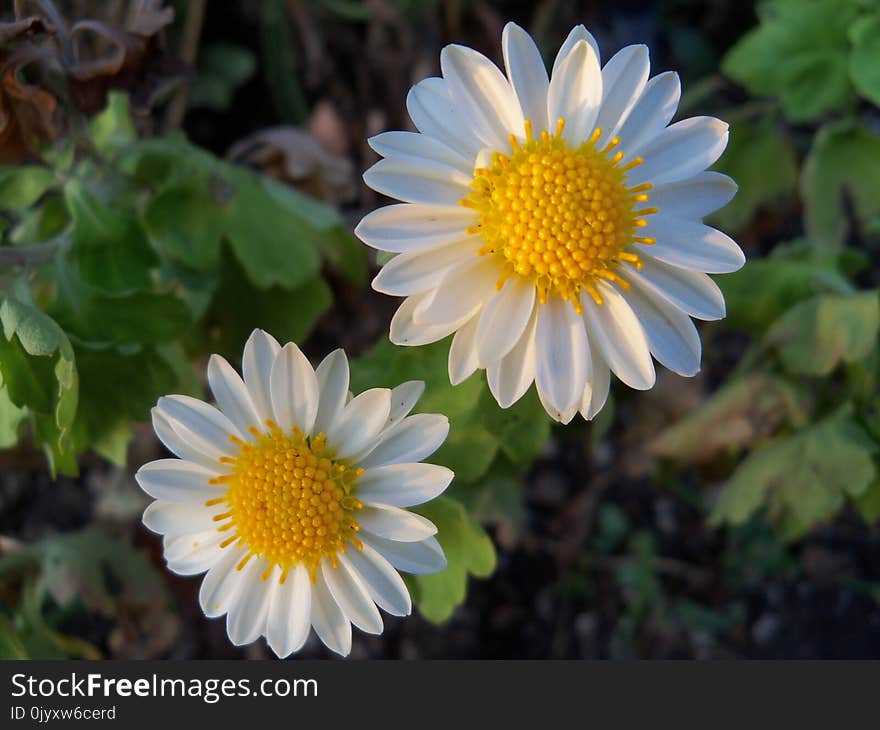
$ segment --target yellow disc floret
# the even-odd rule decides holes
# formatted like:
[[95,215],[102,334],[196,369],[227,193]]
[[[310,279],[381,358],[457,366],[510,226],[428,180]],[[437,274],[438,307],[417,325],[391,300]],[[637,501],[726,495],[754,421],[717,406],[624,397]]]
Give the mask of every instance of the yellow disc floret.
[[502,272],[498,286],[514,274],[534,281],[540,301],[554,294],[571,301],[580,312],[579,293],[586,290],[598,304],[602,301],[595,285],[600,278],[612,281],[625,288],[629,285],[616,271],[622,261],[641,269],[638,254],[628,249],[634,243],[653,244],[653,239],[636,235],[647,222],[643,216],[658,212],[655,208],[638,208],[648,200],[649,183],[627,187],[627,172],[642,162],[639,157],[622,166],[623,152],[615,151],[620,139],[614,138],[600,150],[596,145],[602,133],[597,128],[588,140],[572,148],[562,136],[565,120],[559,119],[554,136],[545,131],[535,138],[529,120],[525,123],[526,140],[522,143],[510,135],[511,153],[494,152],[489,166],[476,169],[471,193],[461,204],[476,210],[480,221],[467,232],[481,235],[484,244],[478,253],[497,257]]
[[214,517],[220,531],[230,534],[221,544],[223,548],[236,544],[247,552],[238,564],[239,570],[255,555],[262,556],[270,565],[264,580],[276,565],[282,568],[282,583],[291,567],[302,564],[308,568],[313,578],[322,559],[327,556],[335,568],[337,553],[345,551],[347,544],[362,547],[356,536],[359,527],[353,515],[364,506],[352,494],[356,479],[363,472],[335,459],[322,434],[307,439],[296,426],[286,433],[274,423],[267,421],[268,431],[262,433],[252,428],[253,439],[250,443],[230,436],[240,449],[237,457],[223,457],[223,461],[231,466],[232,473],[212,479],[212,483],[228,485],[225,495],[205,503],[210,507],[224,502],[227,509]]

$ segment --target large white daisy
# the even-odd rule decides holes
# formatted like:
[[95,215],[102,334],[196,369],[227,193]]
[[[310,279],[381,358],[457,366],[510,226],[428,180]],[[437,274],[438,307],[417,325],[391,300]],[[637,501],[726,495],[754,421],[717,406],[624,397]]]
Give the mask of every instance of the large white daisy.
[[369,246],[395,254],[372,282],[376,291],[406,297],[391,322],[390,340],[401,345],[423,345],[455,333],[449,353],[449,376],[454,385],[485,367],[492,394],[503,408],[512,405],[535,383],[543,405],[554,419],[568,423],[577,411],[591,419],[606,401],[611,371],[632,388],[649,389],[656,379],[652,358],[679,374],[690,376],[700,369],[701,343],[692,319],[714,320],[725,316],[723,295],[706,273],[734,272],[744,264],[743,252],[728,236],[702,223],[702,217],[728,203],[737,190],[733,180],[707,169],[722,154],[728,140],[728,124],[710,117],[689,118],[668,126],[681,97],[678,75],[669,71],[650,78],[648,48],[642,44],[625,47],[600,68],[598,45],[584,26],[574,28],[559,51],[549,77],[533,38],[512,22],[502,33],[506,77],[489,59],[467,47],[452,44],[441,51],[442,78],[427,78],[411,88],[406,105],[418,132],[388,131],[369,140],[374,150],[384,157],[363,175],[372,189],[405,202],[379,209],[363,218],[355,233]]
[[382,633],[383,622],[377,607],[399,617],[411,613],[411,598],[398,571],[432,573],[446,565],[432,522],[405,509],[432,499],[445,490],[454,475],[444,466],[420,463],[444,442],[450,428],[446,416],[430,414],[408,415],[423,391],[423,382],[407,382],[393,389],[370,389],[353,398],[349,392],[349,365],[342,349],[331,353],[315,370],[293,342],[282,348],[272,336],[256,329],[244,347],[243,380],[223,358],[214,354],[208,365],[208,380],[218,408],[187,396],[174,395],[161,398],[153,411],[153,426],[162,443],[178,457],[149,462],[136,473],[137,484],[155,500],[144,512],[144,525],[164,536],[165,557],[170,571],[183,575],[206,573],[198,597],[206,617],[226,616],[227,634],[235,645],[247,644],[264,635],[273,651],[282,658],[300,649],[312,628],[331,650],[346,656],[351,649],[351,624],[370,634]]

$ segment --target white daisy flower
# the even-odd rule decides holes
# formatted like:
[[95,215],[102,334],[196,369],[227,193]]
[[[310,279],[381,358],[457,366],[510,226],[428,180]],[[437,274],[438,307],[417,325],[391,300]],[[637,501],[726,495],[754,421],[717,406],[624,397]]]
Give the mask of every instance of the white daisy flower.
[[153,411],[153,425],[161,442],[178,457],[149,462],[135,474],[139,487],[156,500],[144,511],[144,525],[163,536],[167,568],[180,575],[205,574],[198,597],[206,617],[226,616],[227,634],[235,645],[249,644],[263,634],[276,654],[282,658],[302,648],[311,628],[332,651],[347,656],[352,645],[351,623],[369,634],[380,634],[384,625],[377,607],[397,617],[411,612],[411,598],[398,571],[432,574],[446,565],[432,522],[405,509],[432,499],[445,490],[454,475],[447,467],[418,463],[442,445],[450,429],[446,416],[430,414],[408,415],[425,388],[422,382],[407,382],[393,389],[371,389],[351,398],[348,361],[342,349],[331,352],[315,370],[294,343],[281,347],[269,334],[256,329],[244,347],[243,380],[223,357],[211,356],[207,379],[219,407],[185,396],[162,397]]
[[600,68],[598,45],[583,25],[574,28],[558,53],[549,77],[533,39],[516,24],[507,24],[502,37],[506,76],[487,58],[470,48],[452,44],[441,51],[442,78],[427,78],[411,88],[406,105],[418,132],[386,132],[370,139],[371,147],[384,157],[363,175],[370,188],[404,202],[377,210],[363,219],[355,232],[369,246],[395,254],[372,282],[377,291],[405,298],[391,324],[390,339],[398,345],[423,345],[455,333],[449,353],[449,378],[455,385],[485,367],[492,395],[505,409],[522,397],[534,380],[544,407],[553,418],[567,424],[578,410],[586,419],[595,416],[607,398],[611,370],[630,387],[647,390],[656,382],[652,357],[680,375],[693,376],[700,367],[701,343],[692,319],[714,320],[725,316],[724,296],[706,273],[732,272],[744,264],[743,252],[728,236],[702,223],[702,217],[728,203],[737,190],[733,180],[707,169],[725,150],[728,124],[710,117],[689,118],[668,126],[681,97],[678,75],[669,71],[650,78],[647,46],[627,46]]

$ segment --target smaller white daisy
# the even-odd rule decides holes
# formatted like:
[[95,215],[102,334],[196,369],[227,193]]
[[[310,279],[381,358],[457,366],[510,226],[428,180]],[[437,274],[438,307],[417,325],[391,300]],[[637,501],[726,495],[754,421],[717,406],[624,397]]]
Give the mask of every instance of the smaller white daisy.
[[211,356],[207,377],[218,408],[189,396],[173,395],[161,398],[153,411],[153,426],[161,442],[178,457],[147,462],[135,475],[140,488],[156,500],[143,512],[144,525],[162,535],[168,569],[183,576],[206,573],[198,596],[206,617],[226,616],[227,635],[236,646],[251,643],[262,635],[279,658],[300,650],[312,628],[327,647],[343,656],[351,652],[352,624],[369,634],[381,634],[384,625],[378,608],[398,617],[411,613],[411,598],[398,570],[419,574],[437,572],[447,564],[432,522],[404,508],[427,502],[444,491],[454,476],[447,467],[419,462],[441,447],[449,431],[448,418],[434,414],[408,415],[425,388],[423,382],[411,381],[392,389],[370,389],[353,398],[349,390],[349,366],[343,350],[333,351],[315,370],[294,342],[283,346],[262,330],[255,330],[245,345],[242,378],[221,356]]

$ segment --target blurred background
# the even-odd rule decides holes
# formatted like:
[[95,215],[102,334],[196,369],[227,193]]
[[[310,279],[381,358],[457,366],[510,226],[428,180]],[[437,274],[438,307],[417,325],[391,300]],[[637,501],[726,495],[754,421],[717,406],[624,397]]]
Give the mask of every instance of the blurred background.
[[[300,343],[313,359],[341,345],[355,360],[355,381],[366,387],[390,374],[426,378],[437,410],[448,410],[467,444],[442,456],[461,476],[451,492],[453,575],[412,585],[419,609],[407,620],[389,618],[380,638],[355,632],[354,658],[867,658],[880,656],[880,538],[878,292],[880,277],[880,3],[870,0],[539,0],[263,0],[259,2],[55,1],[6,3],[0,30],[0,295],[3,299],[0,363],[0,657],[269,658],[262,640],[241,650],[229,645],[222,621],[204,619],[197,605],[198,578],[177,578],[163,569],[160,540],[139,525],[146,499],[133,483],[133,469],[162,452],[145,421],[157,396],[169,392],[203,393],[206,354],[220,351],[238,363],[245,336],[255,325]],[[649,393],[613,386],[611,402],[594,422],[552,428],[528,402],[508,420],[485,404],[479,376],[455,391],[444,385],[446,344],[401,356],[384,342],[396,301],[370,290],[376,259],[350,233],[363,214],[388,201],[364,187],[359,174],[376,159],[364,140],[386,129],[411,129],[404,103],[411,84],[439,72],[439,49],[452,42],[470,45],[501,64],[500,33],[510,19],[531,31],[548,62],[573,25],[583,23],[595,34],[605,60],[627,43],[647,43],[654,72],[678,70],[684,91],[678,118],[709,113],[732,123],[729,149],[717,166],[739,182],[739,196],[712,221],[742,244],[750,263],[739,273],[716,277],[728,300],[728,320],[702,324],[704,369],[690,380],[663,371]],[[313,636],[300,657],[329,656]]]

